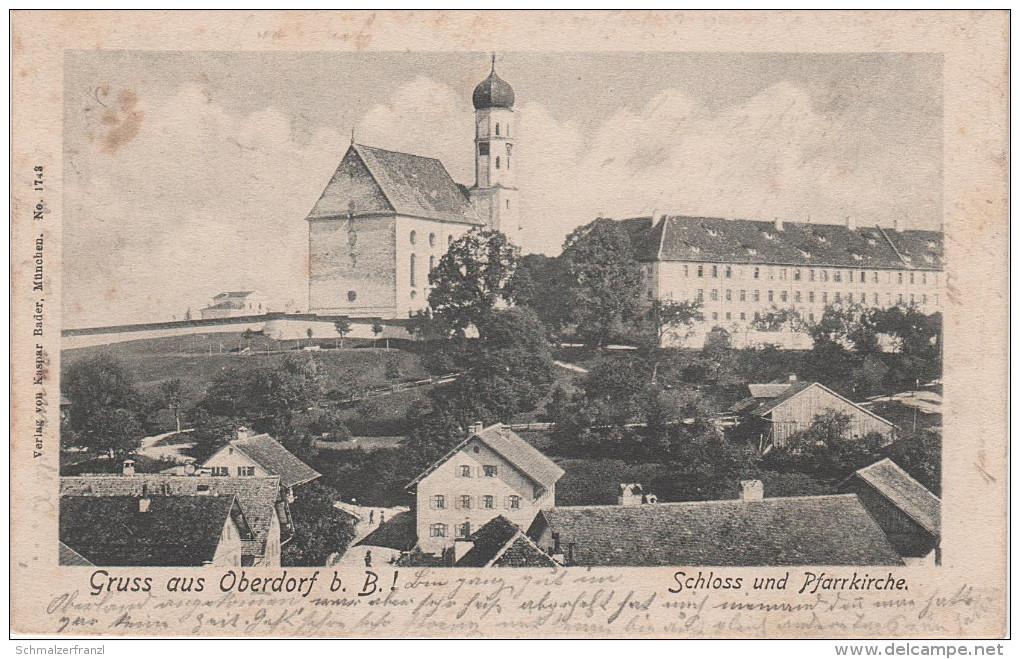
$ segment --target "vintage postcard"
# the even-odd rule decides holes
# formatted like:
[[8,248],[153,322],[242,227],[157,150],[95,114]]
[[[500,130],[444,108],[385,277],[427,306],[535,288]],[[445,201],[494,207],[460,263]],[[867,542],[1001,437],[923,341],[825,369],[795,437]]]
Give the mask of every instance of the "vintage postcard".
[[14,634],[99,637],[794,638],[993,639],[1007,635],[1007,166],[1008,14],[1004,12],[250,12],[39,12],[12,14],[12,239],[11,630]]

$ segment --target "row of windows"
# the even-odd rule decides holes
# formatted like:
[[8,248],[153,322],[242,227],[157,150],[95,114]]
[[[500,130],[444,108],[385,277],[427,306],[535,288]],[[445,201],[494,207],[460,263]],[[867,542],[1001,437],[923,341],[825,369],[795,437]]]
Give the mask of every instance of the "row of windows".
[[480,471],[476,468],[474,469],[469,465],[460,465],[457,471],[458,477],[468,478],[472,477],[472,473],[476,470],[479,476],[490,477],[496,477],[498,474],[498,467],[494,465],[483,465]]
[[[430,537],[439,538],[443,538],[448,537],[448,525],[446,524],[437,522],[430,525]],[[468,538],[471,534],[471,526],[469,521],[464,523],[455,525],[456,538]]]
[[[417,233],[415,230],[411,230],[409,236],[409,241],[411,245],[415,245],[417,241]],[[436,233],[430,233],[428,237],[428,243],[430,247],[434,247],[436,243]],[[352,239],[351,234],[356,233],[352,231],[349,234],[349,244],[353,247],[356,241],[356,234]],[[452,245],[454,238],[452,235],[448,235],[447,240],[447,248]]]
[[[409,260],[409,278],[410,284],[413,288],[417,285],[416,264],[416,255],[412,253]],[[429,259],[428,270],[430,274],[435,267],[436,261],[435,256],[430,256]]]
[[[844,301],[852,303],[868,304],[868,294],[864,292],[857,294],[848,291],[844,297],[841,292],[837,291],[832,294],[832,301],[837,304]],[[897,294],[896,303],[907,303],[914,304],[919,302],[923,305],[928,304],[928,296],[925,292],[919,295],[912,293],[905,295],[901,293]],[[780,291],[766,290],[766,302],[788,302],[791,298],[790,292],[784,290]],[[724,301],[733,301],[746,302],[748,297],[746,290],[733,291],[727,288],[724,292]],[[806,301],[812,304],[819,301],[823,304],[828,304],[830,299],[829,292],[821,292],[820,297],[816,296],[816,291],[807,291]],[[804,292],[798,290],[792,292],[792,302],[800,303],[805,300]],[[708,300],[713,301],[720,301],[720,289],[710,289]],[[762,302],[761,290],[753,290],[750,297],[752,302]],[[880,293],[871,293],[871,305],[880,305]],[[705,289],[698,289],[695,296],[698,301],[705,301]],[[886,303],[891,306],[894,302],[892,293],[886,293]],[[933,294],[934,303],[938,305],[938,294]]]
[[[255,476],[255,466],[238,466],[236,469],[236,475],[240,477],[247,476]],[[230,468],[225,466],[223,467],[211,467],[211,476],[221,476],[225,477],[230,475]]]
[[[456,509],[470,509],[474,507],[477,502],[477,508],[486,509],[495,509],[497,506],[497,497],[494,495],[484,495],[476,498],[465,494],[453,499]],[[503,508],[514,510],[520,508],[521,502],[521,497],[517,495],[504,496]],[[441,510],[448,508],[446,495],[432,495],[430,502],[431,508]]]
[[[769,279],[787,280],[789,274],[794,281],[800,281],[806,276],[807,281],[829,281],[830,275],[829,270],[774,268],[764,268]],[[692,270],[697,278],[705,277],[709,272],[711,277],[718,278],[721,273],[724,278],[733,278],[733,267],[728,265],[724,266],[714,265],[708,266],[702,265],[692,266],[684,264],[683,269],[684,277],[690,277]],[[886,272],[886,283],[893,283],[895,274],[895,282],[902,285],[907,281],[911,284],[919,283],[928,284],[928,272],[917,273],[913,272]],[[845,273],[848,283],[867,283],[869,279],[868,271],[844,270],[833,270],[831,274],[832,281],[841,282]],[[763,267],[753,267],[752,275],[754,279],[761,279]],[[880,283],[880,271],[871,271],[870,279],[872,283]],[[938,273],[932,273],[934,277],[934,283],[938,285]],[[646,273],[651,278],[651,268]]]

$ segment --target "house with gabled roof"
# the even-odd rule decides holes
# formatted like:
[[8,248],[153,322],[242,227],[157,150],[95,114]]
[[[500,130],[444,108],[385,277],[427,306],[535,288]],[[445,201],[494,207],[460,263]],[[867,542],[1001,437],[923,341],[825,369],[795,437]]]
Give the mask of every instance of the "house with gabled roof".
[[852,437],[862,437],[872,433],[877,433],[886,439],[886,443],[893,441],[896,429],[893,423],[817,382],[798,380],[795,374],[768,383],[748,385],[749,396],[732,406],[730,411],[740,416],[744,434],[755,435],[762,447],[783,446],[791,435],[808,429],[816,417],[830,410],[848,415],[850,419],[850,433]]
[[241,566],[275,567],[280,565],[282,547],[293,537],[294,527],[288,503],[281,488],[279,476],[269,476],[238,478],[227,478],[198,475],[148,474],[97,474],[60,478],[60,496],[81,497],[130,497],[141,498],[145,495],[171,497],[218,498],[235,496],[252,532],[251,536],[241,539],[242,554]]
[[320,474],[295,456],[269,434],[256,434],[242,428],[237,430],[236,438],[230,441],[202,463],[201,471],[216,477],[242,478],[276,476],[291,502],[294,498],[294,488],[319,478]]
[[217,294],[212,300],[210,304],[199,311],[202,319],[224,318],[262,315],[268,311],[261,294],[257,291],[228,291]]
[[59,541],[67,549],[60,552],[60,556],[72,564],[81,564],[81,559],[94,566],[147,566],[151,567],[242,566],[242,542],[252,537],[252,531],[238,503],[236,496],[217,496],[205,498],[145,494],[141,496],[60,496]]
[[497,424],[484,428],[475,423],[467,437],[408,484],[407,489],[415,496],[416,528],[419,548],[427,554],[439,554],[453,547],[455,540],[469,538],[480,528],[500,515],[520,528],[527,528],[540,510],[555,506],[555,485],[565,471],[503,424]]
[[490,567],[533,567],[556,568],[559,564],[554,558],[538,547],[532,539],[519,527],[505,517],[499,515],[485,524],[467,538],[456,540],[455,547],[454,566],[475,568]]
[[939,498],[890,459],[885,458],[857,471],[840,485],[840,491],[854,493],[885,533],[891,543],[908,564],[939,564],[941,560],[940,551],[941,529],[941,502]]
[[453,242],[472,229],[491,229],[513,236],[519,227],[518,189],[515,184],[517,158],[512,154],[517,136],[513,89],[495,73],[495,62],[489,76],[475,88],[472,100],[475,109],[474,138],[472,148],[476,183],[470,187],[456,183],[440,160],[422,155],[399,152],[356,143],[353,133],[350,146],[306,218],[309,240],[308,308],[311,313],[407,320],[410,313],[426,308],[430,273]]

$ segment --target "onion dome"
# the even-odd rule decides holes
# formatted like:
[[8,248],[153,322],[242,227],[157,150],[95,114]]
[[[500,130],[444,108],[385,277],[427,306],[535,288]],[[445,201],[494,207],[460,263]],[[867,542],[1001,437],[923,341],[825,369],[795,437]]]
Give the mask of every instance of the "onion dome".
[[512,87],[495,73],[494,66],[495,59],[493,56],[493,67],[488,77],[477,86],[473,93],[473,105],[476,110],[496,107],[511,109],[514,103],[515,97]]

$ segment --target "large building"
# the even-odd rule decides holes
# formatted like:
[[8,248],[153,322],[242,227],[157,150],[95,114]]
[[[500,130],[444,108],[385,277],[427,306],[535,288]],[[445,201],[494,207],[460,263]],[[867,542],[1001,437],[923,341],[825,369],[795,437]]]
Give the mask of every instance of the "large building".
[[664,215],[623,221],[635,246],[635,256],[643,265],[645,300],[701,300],[704,321],[695,328],[701,333],[717,327],[728,331],[735,339],[762,328],[754,321],[768,318],[767,314],[792,310],[808,325],[820,320],[826,307],[850,303],[882,308],[912,304],[927,314],[941,310],[944,281],[942,232],[905,229],[896,221],[892,228],[856,225],[851,219],[840,225],[776,221],[772,222]]
[[307,217],[309,232],[309,311],[313,313],[398,319],[425,308],[429,291],[428,276],[453,241],[472,229],[485,228],[512,234],[519,228],[518,191],[514,183],[513,152],[517,130],[513,108],[515,99],[513,89],[495,73],[495,62],[489,76],[475,88],[472,99],[475,110],[475,184],[469,187],[455,183],[443,164],[434,158],[384,150],[352,142],[329,183]]

